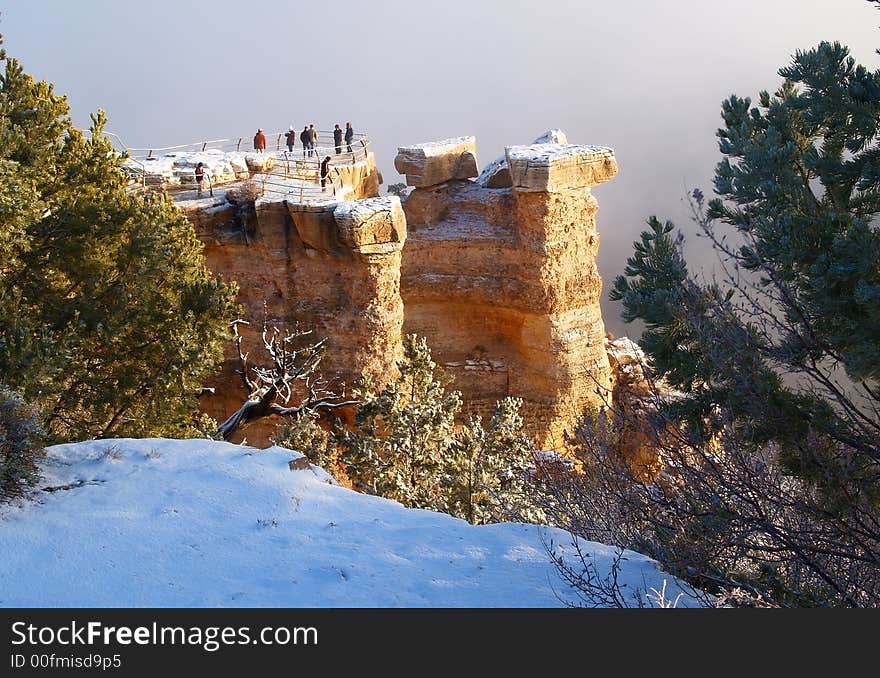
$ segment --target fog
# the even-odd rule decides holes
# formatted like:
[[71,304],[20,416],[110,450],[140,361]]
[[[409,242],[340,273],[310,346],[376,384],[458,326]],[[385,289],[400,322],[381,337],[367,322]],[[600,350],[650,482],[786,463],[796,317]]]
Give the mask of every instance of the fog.
[[[720,122],[720,101],[732,93],[755,98],[760,89],[774,90],[781,81],[776,72],[797,49],[808,49],[822,40],[838,40],[850,46],[856,59],[874,69],[878,66],[880,12],[863,0],[675,0],[671,2],[574,0],[531,2],[483,0],[287,2],[280,0],[234,2],[229,0],[122,2],[115,0],[18,0],[4,3],[0,26],[8,53],[22,61],[28,73],[55,82],[57,91],[68,94],[75,123],[87,127],[90,112],[103,107],[110,117],[109,128],[132,146],[165,146],[203,140],[253,135],[255,129],[278,130],[314,122],[323,130],[348,120],[371,138],[386,184],[400,181],[392,166],[396,146],[455,136],[476,135],[481,167],[502,153],[505,145],[527,143],[549,127],[563,128],[572,143],[604,144],[616,149],[620,176],[593,191],[599,200],[600,266],[606,289],[621,270],[648,215],[674,219],[688,235],[686,247],[696,261],[709,265],[705,244],[696,240],[682,196],[696,185],[710,194],[713,168],[719,158],[714,133]],[[618,336],[626,332],[617,307],[604,301],[607,328]]]

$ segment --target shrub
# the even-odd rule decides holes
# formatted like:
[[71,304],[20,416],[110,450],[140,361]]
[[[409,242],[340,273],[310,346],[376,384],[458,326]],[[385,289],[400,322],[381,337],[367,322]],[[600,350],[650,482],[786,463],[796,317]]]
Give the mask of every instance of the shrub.
[[21,496],[39,480],[39,461],[45,455],[42,443],[43,433],[37,412],[23,401],[19,395],[4,386],[0,386],[0,502],[8,501]]
[[330,434],[317,423],[317,418],[310,413],[306,412],[279,427],[274,435],[270,439],[273,444],[302,453],[313,463],[321,467],[333,475],[338,475],[334,470],[336,462],[329,445]]
[[457,427],[455,421],[462,407],[461,393],[446,389],[452,381],[434,361],[425,339],[410,335],[404,341],[404,360],[399,363],[400,377],[375,393],[368,384],[361,384],[356,394],[361,400],[353,431],[338,427],[330,441],[338,471],[358,490],[391,498],[407,506],[446,512],[474,523],[490,522],[511,518],[515,506],[517,517],[529,516],[520,501],[527,470],[532,461],[532,444],[522,431],[523,422],[519,414],[521,401],[511,398],[500,400],[487,428],[474,417],[467,425]]

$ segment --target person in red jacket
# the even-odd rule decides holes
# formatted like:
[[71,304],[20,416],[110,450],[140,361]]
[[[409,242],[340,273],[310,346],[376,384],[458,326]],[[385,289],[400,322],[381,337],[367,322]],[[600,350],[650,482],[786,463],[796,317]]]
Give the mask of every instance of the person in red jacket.
[[194,170],[195,178],[197,185],[197,195],[200,197],[202,194],[202,183],[204,176],[203,163],[199,162]]
[[261,128],[260,128],[254,138],[254,148],[257,152],[261,153],[265,150],[266,146],[266,137]]

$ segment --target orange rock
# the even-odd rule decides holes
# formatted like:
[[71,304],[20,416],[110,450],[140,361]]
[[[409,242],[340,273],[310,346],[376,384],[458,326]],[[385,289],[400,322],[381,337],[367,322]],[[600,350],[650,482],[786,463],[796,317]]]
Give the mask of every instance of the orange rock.
[[[203,240],[209,268],[240,284],[244,316],[259,323],[265,306],[270,318],[288,323],[299,322],[330,342],[322,373],[348,385],[364,371],[380,384],[396,376],[396,363],[402,355],[402,334],[415,333],[426,337],[436,360],[450,371],[465,400],[465,414],[490,414],[497,400],[509,395],[523,398],[525,423],[540,449],[562,449],[565,430],[570,430],[586,408],[603,404],[610,397],[611,371],[604,344],[605,332],[599,304],[603,284],[595,263],[600,243],[595,221],[598,205],[589,187],[613,177],[618,168],[610,149],[548,143],[507,150],[515,188],[492,189],[459,177],[476,176],[474,139],[464,137],[460,144],[422,144],[400,161],[402,169],[417,176],[417,187],[401,207],[397,198],[368,199],[377,194],[376,171],[349,169],[354,194],[367,200],[337,204],[332,200],[304,205],[272,199],[206,208],[203,202],[185,211]],[[237,374],[234,347],[230,347],[223,370],[212,383],[218,394],[204,398],[204,409],[220,421],[237,409],[246,395]],[[251,444],[262,445],[277,422],[257,422],[242,432]],[[460,159],[471,153],[474,167]]]

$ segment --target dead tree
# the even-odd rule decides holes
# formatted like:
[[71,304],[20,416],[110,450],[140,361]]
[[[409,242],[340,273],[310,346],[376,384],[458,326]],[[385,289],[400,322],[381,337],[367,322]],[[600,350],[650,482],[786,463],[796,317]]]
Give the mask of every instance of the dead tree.
[[246,320],[236,319],[232,324],[240,365],[237,371],[250,395],[239,409],[218,427],[216,437],[228,440],[236,430],[250,422],[273,415],[292,418],[308,413],[314,413],[359,404],[358,400],[345,400],[343,393],[330,388],[330,384],[319,375],[318,368],[326,350],[327,338],[310,342],[311,331],[295,330],[289,333],[264,319],[261,336],[263,346],[269,358],[269,365],[249,365],[250,353],[242,350],[242,336],[239,332],[239,325],[250,325]]

